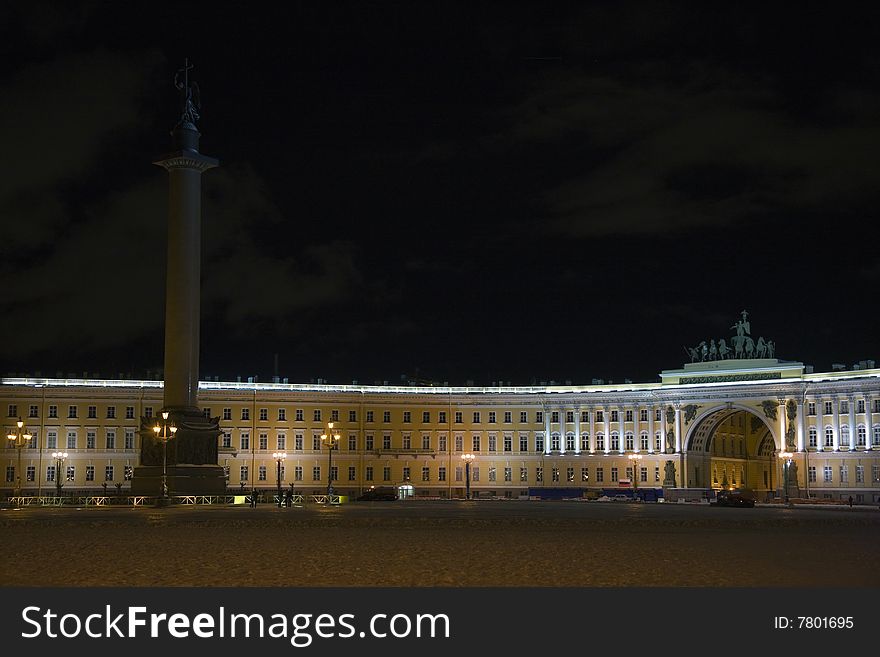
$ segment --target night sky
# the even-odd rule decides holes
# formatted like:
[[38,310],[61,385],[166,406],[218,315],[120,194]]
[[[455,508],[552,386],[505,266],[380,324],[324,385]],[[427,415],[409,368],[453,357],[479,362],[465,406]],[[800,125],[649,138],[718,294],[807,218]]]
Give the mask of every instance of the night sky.
[[142,377],[162,366],[167,173],[150,163],[170,148],[169,132],[181,114],[172,75],[189,56],[202,95],[201,151],[222,161],[203,177],[202,376],[272,378],[276,353],[281,376],[297,382],[400,382],[401,376],[448,383],[648,381],[686,361],[683,346],[725,336],[745,308],[754,334],[777,341],[777,357],[813,364],[817,371],[880,356],[877,341],[880,227],[880,10],[834,3],[651,3],[505,4],[396,2],[208,3],[13,3],[0,7],[0,105],[2,256],[1,372]]

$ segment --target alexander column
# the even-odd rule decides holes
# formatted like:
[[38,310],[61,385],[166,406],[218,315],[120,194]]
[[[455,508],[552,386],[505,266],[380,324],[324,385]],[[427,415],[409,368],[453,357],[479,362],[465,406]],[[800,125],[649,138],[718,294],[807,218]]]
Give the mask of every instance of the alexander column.
[[[217,159],[203,155],[198,151],[200,134],[196,127],[200,109],[199,89],[196,83],[188,79],[191,66],[188,61],[175,75],[174,83],[181,95],[181,117],[172,132],[172,151],[153,162],[169,173],[169,201],[167,253],[164,376],[164,401],[161,413],[155,418],[141,418],[141,465],[133,472],[132,493],[145,495],[212,494],[225,492],[225,478],[223,470],[217,463],[219,427],[219,418],[206,418],[198,407],[200,310],[201,174],[219,164]],[[174,431],[156,430],[161,425],[174,427]],[[167,490],[163,490],[163,481],[167,481]]]

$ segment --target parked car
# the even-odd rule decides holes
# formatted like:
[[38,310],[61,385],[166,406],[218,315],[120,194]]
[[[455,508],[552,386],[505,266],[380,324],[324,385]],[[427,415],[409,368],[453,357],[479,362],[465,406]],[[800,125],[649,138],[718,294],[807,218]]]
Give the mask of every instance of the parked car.
[[372,487],[365,491],[361,496],[356,499],[359,501],[394,501],[398,499],[398,497],[396,489],[392,487]]
[[717,492],[716,497],[716,504],[719,506],[742,507],[751,508],[755,506],[755,501],[754,497],[750,492],[742,490],[722,490]]

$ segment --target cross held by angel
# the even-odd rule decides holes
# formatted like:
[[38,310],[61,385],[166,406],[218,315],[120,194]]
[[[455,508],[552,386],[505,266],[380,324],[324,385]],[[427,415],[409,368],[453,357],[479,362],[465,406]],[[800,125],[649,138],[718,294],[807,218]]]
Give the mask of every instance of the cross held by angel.
[[182,113],[178,125],[185,124],[189,124],[194,128],[197,120],[200,118],[200,95],[199,88],[196,82],[189,80],[188,73],[194,67],[189,62],[187,57],[184,67],[180,69],[175,73],[174,80],[174,85],[181,95]]

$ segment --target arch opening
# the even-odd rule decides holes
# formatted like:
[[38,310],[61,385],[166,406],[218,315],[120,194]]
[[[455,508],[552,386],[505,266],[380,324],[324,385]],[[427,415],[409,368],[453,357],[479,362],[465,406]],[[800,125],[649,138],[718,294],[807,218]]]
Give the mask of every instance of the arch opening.
[[687,442],[686,453],[686,463],[688,487],[718,490],[725,489],[736,489],[751,490],[760,497],[768,495],[777,489],[778,483],[776,463],[776,443],[772,430],[762,418],[751,411],[733,407],[726,407],[709,413],[699,420],[691,431]]

